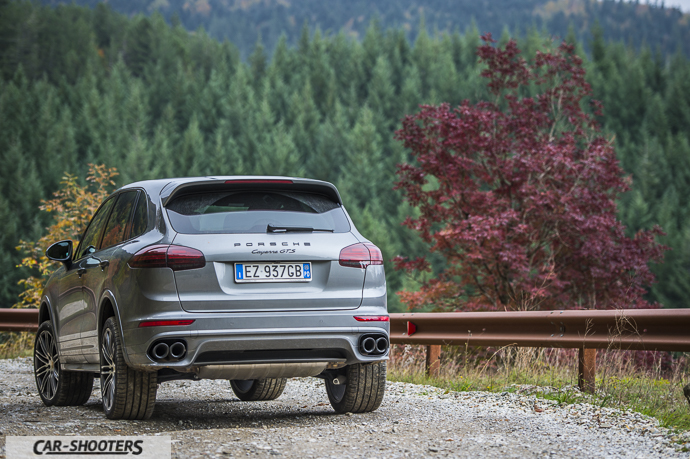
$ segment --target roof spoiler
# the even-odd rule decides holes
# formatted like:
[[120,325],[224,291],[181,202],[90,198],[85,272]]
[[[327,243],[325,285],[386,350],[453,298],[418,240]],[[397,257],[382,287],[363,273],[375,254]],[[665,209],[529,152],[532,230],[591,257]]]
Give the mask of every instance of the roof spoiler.
[[281,177],[239,176],[235,177],[212,177],[195,180],[172,182],[161,190],[161,201],[163,206],[167,206],[176,196],[208,191],[243,190],[274,190],[300,192],[308,192],[323,195],[342,206],[342,201],[338,191],[333,184],[323,181],[299,178]]

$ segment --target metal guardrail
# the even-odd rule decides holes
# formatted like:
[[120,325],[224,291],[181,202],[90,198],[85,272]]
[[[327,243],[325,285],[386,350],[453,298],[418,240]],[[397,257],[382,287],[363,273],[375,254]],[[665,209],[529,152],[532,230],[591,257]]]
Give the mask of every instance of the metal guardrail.
[[[579,348],[579,385],[582,390],[593,392],[596,366],[596,349],[677,351],[690,352],[690,309],[638,309],[634,310],[592,310],[477,312],[390,314],[391,344],[414,344],[427,346],[426,370],[428,375],[437,375],[440,367],[440,345],[460,345],[501,347],[506,346],[558,348]],[[0,309],[0,331],[36,331],[38,327],[38,309]]]
[[[637,309],[633,310],[589,310],[480,312],[391,314],[391,339],[393,343],[407,344],[440,345],[504,346],[513,344],[522,347],[574,348],[677,351],[690,352],[690,309]],[[408,323],[417,330],[413,334],[408,334]]]
[[0,308],[0,331],[8,331],[19,332],[21,331],[34,332],[38,330],[38,321],[39,313],[38,309],[14,309]]
[[396,344],[415,344],[427,346],[426,371],[429,376],[437,376],[440,368],[440,355],[441,345],[460,345],[501,347],[505,346],[559,348],[579,348],[578,363],[578,382],[581,390],[591,392],[595,390],[596,349],[633,350],[690,351],[690,309],[637,309],[633,310],[592,310],[480,312],[391,314],[391,343]]

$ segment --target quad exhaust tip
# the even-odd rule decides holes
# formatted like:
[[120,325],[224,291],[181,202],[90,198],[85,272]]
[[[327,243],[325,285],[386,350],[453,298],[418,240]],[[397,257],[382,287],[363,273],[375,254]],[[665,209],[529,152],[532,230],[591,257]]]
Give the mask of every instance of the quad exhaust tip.
[[184,343],[178,341],[178,342],[173,343],[170,347],[170,356],[175,359],[181,359],[186,353],[186,347]]
[[381,355],[386,353],[389,347],[389,342],[387,337],[380,334],[374,335],[365,335],[360,338],[360,343],[359,348],[360,352],[364,355]]
[[160,342],[153,347],[152,351],[153,357],[157,360],[162,360],[168,357],[169,351],[169,347],[166,343]]
[[187,352],[186,342],[183,340],[168,339],[154,342],[148,353],[149,357],[156,361],[162,362],[163,361],[175,361],[183,359]]
[[376,350],[381,354],[385,353],[388,348],[388,341],[385,337],[381,337],[376,340]]
[[375,351],[376,345],[376,340],[372,337],[367,337],[362,340],[362,346],[361,344],[362,351],[366,354],[370,354]]

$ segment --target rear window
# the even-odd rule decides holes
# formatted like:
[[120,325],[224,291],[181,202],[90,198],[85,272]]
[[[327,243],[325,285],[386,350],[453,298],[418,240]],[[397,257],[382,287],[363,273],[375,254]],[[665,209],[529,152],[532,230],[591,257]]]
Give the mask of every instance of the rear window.
[[274,228],[308,228],[342,233],[350,231],[350,226],[342,207],[325,196],[309,193],[274,191],[225,191],[185,195],[174,199],[167,207],[168,216],[175,231],[186,234],[235,233],[269,233],[269,225]]

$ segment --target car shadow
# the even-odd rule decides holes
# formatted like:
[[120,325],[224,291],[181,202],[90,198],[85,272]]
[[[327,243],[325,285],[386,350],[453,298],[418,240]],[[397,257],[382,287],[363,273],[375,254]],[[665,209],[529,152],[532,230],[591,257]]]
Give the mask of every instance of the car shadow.
[[[204,429],[247,428],[256,428],[258,424],[279,425],[285,421],[293,427],[299,424],[300,419],[314,418],[331,419],[349,419],[349,417],[336,413],[328,403],[321,403],[305,405],[281,403],[280,401],[260,402],[245,402],[235,399],[223,399],[219,398],[194,401],[184,400],[163,400],[157,401],[153,415],[149,420],[136,422],[146,424],[154,430],[167,431],[178,431]],[[92,400],[82,408],[86,410],[91,414],[99,414],[104,417],[100,400],[96,402]]]

